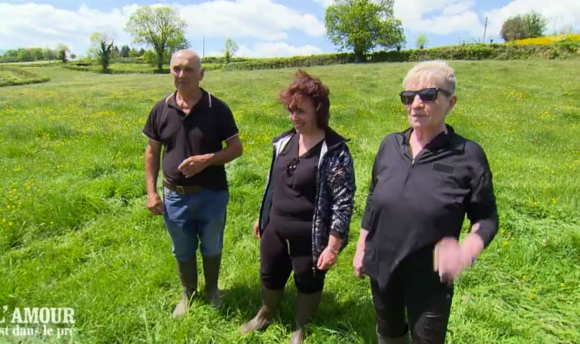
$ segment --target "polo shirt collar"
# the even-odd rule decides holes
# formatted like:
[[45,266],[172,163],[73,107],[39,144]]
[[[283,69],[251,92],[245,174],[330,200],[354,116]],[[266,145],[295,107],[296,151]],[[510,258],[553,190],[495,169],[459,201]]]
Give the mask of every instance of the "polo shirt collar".
[[[200,87],[200,90],[202,95],[198,103],[195,105],[194,109],[204,108],[208,108],[211,107],[211,101],[209,92]],[[176,90],[168,96],[165,100],[167,105],[174,108],[179,109],[179,107],[176,102],[176,100],[177,90]]]

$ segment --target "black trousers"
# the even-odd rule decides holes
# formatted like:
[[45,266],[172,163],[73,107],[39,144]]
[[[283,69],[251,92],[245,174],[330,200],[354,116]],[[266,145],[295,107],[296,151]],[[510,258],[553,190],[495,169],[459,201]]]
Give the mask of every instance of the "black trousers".
[[412,260],[403,261],[394,272],[385,288],[379,288],[377,281],[371,279],[371,286],[373,301],[375,307],[377,326],[377,331],[380,335],[391,338],[397,338],[410,331],[413,344],[444,344],[448,325],[454,291],[452,286],[448,286],[440,281],[439,274],[432,271],[432,261],[423,257],[417,257]]
[[278,226],[272,222],[265,230],[261,238],[261,282],[264,287],[271,290],[279,290],[284,288],[293,270],[294,273],[294,281],[298,291],[307,294],[323,291],[325,276],[327,271],[318,269],[314,266],[312,256],[312,243],[311,232],[307,226],[298,226],[304,228],[292,229],[288,225],[282,226]]

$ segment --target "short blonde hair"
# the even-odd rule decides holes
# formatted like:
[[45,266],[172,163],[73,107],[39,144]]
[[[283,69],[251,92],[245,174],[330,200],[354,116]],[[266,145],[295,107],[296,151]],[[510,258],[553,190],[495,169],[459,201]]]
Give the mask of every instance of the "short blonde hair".
[[411,82],[423,83],[435,81],[440,86],[453,94],[455,93],[457,82],[454,70],[449,64],[442,60],[434,60],[428,61],[421,62],[414,66],[407,74],[403,81],[403,87],[405,87]]

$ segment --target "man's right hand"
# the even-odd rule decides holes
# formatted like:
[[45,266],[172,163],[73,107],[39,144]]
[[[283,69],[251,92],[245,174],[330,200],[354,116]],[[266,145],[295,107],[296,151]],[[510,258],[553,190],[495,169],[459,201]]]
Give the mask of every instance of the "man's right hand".
[[253,227],[253,232],[255,237],[260,238],[259,224],[259,220],[257,220]]
[[162,215],[164,212],[163,207],[163,203],[161,199],[161,198],[157,192],[153,193],[148,195],[148,208],[151,212],[152,214],[157,215]]

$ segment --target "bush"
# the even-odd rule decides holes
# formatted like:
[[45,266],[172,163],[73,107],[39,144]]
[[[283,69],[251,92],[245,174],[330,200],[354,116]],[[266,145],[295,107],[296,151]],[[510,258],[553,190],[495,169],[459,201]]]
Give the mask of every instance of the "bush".
[[[119,67],[119,65],[112,64],[105,73],[101,65],[92,65],[88,66],[80,65],[67,65],[62,67],[70,70],[79,71],[98,73],[109,74],[169,74],[169,68],[164,68],[160,72],[156,67],[144,68],[143,69],[142,64],[132,65],[128,64],[124,64],[123,67]],[[131,67],[139,66],[139,69],[131,68]]]
[[[414,62],[437,59],[450,60],[515,60],[537,58],[566,58],[578,55],[580,42],[560,42],[556,44],[545,45],[481,44],[468,44],[427,49],[419,49],[384,51],[372,53],[367,56],[367,62],[373,63],[390,62]],[[275,58],[249,59],[244,62],[236,62],[223,67],[223,70],[245,70],[266,69],[293,68],[351,63],[355,63],[355,57],[353,53],[340,53],[336,54],[326,54],[307,56],[298,56],[287,58]]]
[[146,63],[143,57],[122,57],[118,58],[113,59],[113,63],[127,64],[144,64]]
[[[202,58],[202,64],[225,64],[226,62],[224,56],[210,56]],[[231,57],[230,59],[230,63],[244,62],[248,61],[255,60],[251,58],[235,57]]]
[[286,58],[251,59],[245,62],[241,62],[231,63],[224,67],[223,70],[243,70],[266,69],[292,68],[299,67],[304,67],[339,64],[351,63],[355,62],[354,54],[348,53],[340,53],[338,54],[325,54],[306,56],[297,56]]
[[0,87],[5,86],[9,86],[24,85],[29,84],[46,82],[50,80],[50,78],[45,76],[39,76],[29,71],[16,67],[0,66]]

